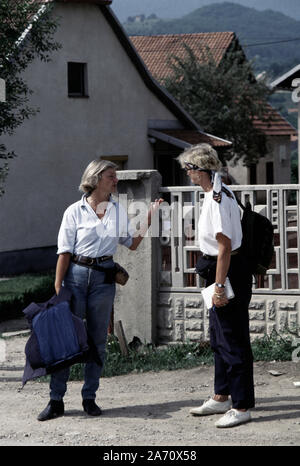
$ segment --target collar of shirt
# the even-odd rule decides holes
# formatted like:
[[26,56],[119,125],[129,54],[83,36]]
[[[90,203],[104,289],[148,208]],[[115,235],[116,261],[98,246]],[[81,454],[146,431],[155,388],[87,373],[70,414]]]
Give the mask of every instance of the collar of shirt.
[[[113,199],[111,194],[107,205],[105,214],[102,219],[105,224],[105,219],[109,217],[110,211],[114,205],[115,208],[117,206],[117,202]],[[97,216],[97,214],[90,205],[87,200],[87,194],[83,194],[82,198],[81,199],[81,205],[80,203],[81,208],[84,208],[91,212],[95,215]]]

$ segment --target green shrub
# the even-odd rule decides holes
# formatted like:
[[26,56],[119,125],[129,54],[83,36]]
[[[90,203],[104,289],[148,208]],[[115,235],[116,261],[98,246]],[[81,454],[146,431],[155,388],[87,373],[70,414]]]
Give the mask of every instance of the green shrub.
[[278,332],[274,331],[269,335],[265,335],[264,337],[254,340],[252,344],[252,349],[253,353],[254,361],[270,361],[274,360],[281,361],[290,361],[294,347],[293,349],[292,343],[295,335],[287,330],[285,334],[281,335]]
[[3,281],[0,281],[0,322],[3,321],[21,317],[23,316],[22,311],[32,302],[45,302],[55,293],[54,284],[54,272],[49,272],[45,274],[26,274]]

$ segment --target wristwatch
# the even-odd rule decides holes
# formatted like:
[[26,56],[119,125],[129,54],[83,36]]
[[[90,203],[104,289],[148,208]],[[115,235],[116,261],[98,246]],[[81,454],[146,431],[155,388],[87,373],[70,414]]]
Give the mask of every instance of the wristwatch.
[[219,288],[225,288],[225,285],[224,285],[220,283],[215,283],[215,286]]

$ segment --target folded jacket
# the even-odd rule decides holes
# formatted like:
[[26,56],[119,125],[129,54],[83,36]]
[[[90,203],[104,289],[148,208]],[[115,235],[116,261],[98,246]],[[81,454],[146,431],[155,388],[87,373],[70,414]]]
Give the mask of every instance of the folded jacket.
[[23,311],[29,323],[31,330],[31,334],[26,344],[25,348],[26,362],[23,375],[23,386],[31,379],[45,375],[78,362],[83,362],[87,360],[89,352],[88,338],[85,324],[83,320],[73,314],[71,310],[71,292],[62,286],[58,295],[54,295],[50,300],[44,303],[32,303]]

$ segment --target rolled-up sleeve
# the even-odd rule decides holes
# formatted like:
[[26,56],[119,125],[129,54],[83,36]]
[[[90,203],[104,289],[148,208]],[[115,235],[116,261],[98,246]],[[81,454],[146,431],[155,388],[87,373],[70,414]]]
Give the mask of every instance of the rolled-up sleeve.
[[213,231],[214,236],[216,239],[217,233],[221,233],[230,239],[232,239],[233,235],[233,223],[231,217],[230,202],[233,202],[224,196],[224,200],[220,203],[214,201],[211,205],[212,213],[211,212],[212,220],[211,224]]
[[76,237],[76,223],[74,218],[74,214],[69,210],[67,209],[64,214],[58,235],[58,239],[57,244],[58,248],[57,250],[57,254],[67,253],[68,252],[73,254]]

